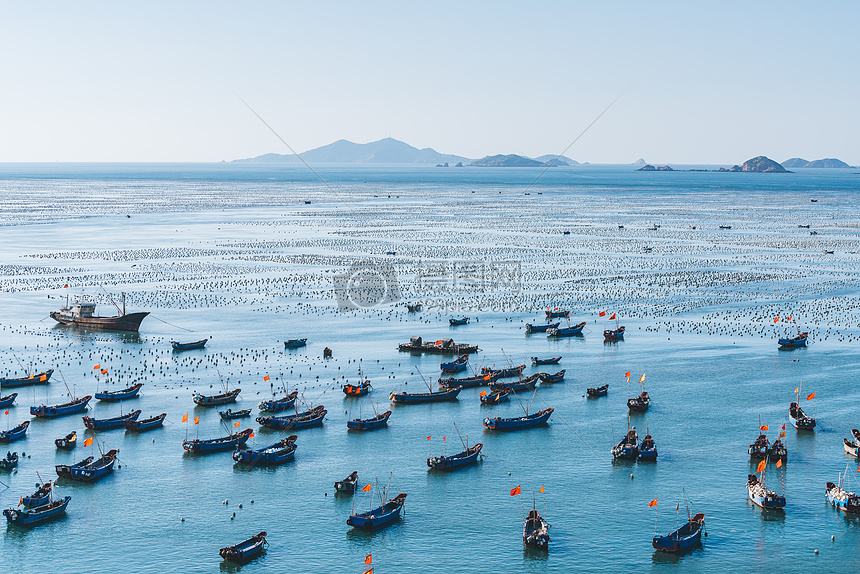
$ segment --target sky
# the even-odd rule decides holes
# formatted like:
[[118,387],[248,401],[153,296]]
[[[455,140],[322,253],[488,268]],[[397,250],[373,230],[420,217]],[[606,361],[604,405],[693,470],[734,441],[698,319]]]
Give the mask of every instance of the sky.
[[475,158],[502,152],[533,156],[561,153],[609,106],[606,111],[565,154],[590,163],[630,163],[642,157],[652,163],[735,164],[761,154],[773,159],[834,157],[859,165],[860,39],[860,1],[780,2],[503,2],[337,2],[152,0],[147,2],[4,2],[0,24],[0,162],[208,162],[290,152],[242,103],[244,99],[295,151],[304,151],[342,139],[364,143],[390,136],[418,147]]

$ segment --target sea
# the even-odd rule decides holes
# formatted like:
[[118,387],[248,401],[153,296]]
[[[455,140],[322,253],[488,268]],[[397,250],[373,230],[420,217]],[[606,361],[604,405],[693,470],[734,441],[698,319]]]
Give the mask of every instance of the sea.
[[[0,539],[0,571],[12,573],[217,572],[407,573],[716,572],[857,572],[860,522],[827,504],[824,484],[844,480],[844,489],[860,492],[860,462],[844,453],[842,442],[860,423],[860,169],[799,169],[793,173],[639,172],[633,165],[536,168],[444,168],[413,166],[296,166],[222,163],[214,164],[0,164],[0,377],[17,377],[54,368],[50,384],[20,388],[14,405],[0,412],[0,431],[31,419],[25,439],[4,446],[22,458],[15,471],[0,471],[0,508],[12,508],[41,481],[56,481],[55,496],[72,496],[65,518],[29,529],[5,525]],[[494,408],[481,405],[478,388],[465,388],[452,403],[393,405],[389,393],[436,390],[442,356],[398,351],[412,337],[478,345],[466,371],[526,364],[524,374],[565,371],[564,382],[539,385]],[[255,431],[248,445],[259,449],[285,436],[256,423],[259,401],[296,390],[302,409],[325,405],[324,425],[297,431],[295,461],[271,468],[234,464],[230,452],[192,456],[181,448],[185,438],[218,438],[241,428]],[[165,427],[141,434],[85,430],[80,414],[46,420],[29,416],[29,407],[122,388],[144,382],[140,397],[118,403],[91,401],[87,415],[104,419],[140,409],[142,418],[167,413]],[[758,469],[746,451],[764,426],[771,442],[784,431],[788,462],[764,468],[765,485],[787,499],[784,512],[764,511],[747,500],[746,478]],[[59,326],[48,313],[80,299],[96,302],[101,316],[123,308],[150,312],[137,334]],[[116,471],[93,485],[56,478],[55,465],[73,463],[107,449],[119,449]],[[681,557],[654,551],[651,537],[672,531],[698,511],[706,515],[702,544]],[[401,492],[408,494],[401,519],[374,533],[348,527],[349,514],[367,511]],[[655,438],[659,455],[655,463],[614,461],[609,449],[632,427]],[[555,411],[546,426],[513,432],[485,431],[483,418],[520,416],[550,407]],[[561,326],[586,322],[582,336],[556,339],[526,333],[525,324],[544,324],[546,310],[570,310]],[[221,561],[218,550],[266,531],[267,554],[243,566]],[[473,466],[446,473],[428,469],[427,457],[454,453],[481,442],[483,458]],[[523,516],[534,508],[548,520],[551,543],[545,552],[522,546]],[[241,387],[237,404],[211,408],[195,406],[191,393],[215,394]],[[346,421],[392,410],[387,429],[348,433]],[[797,432],[786,418],[791,401],[818,420],[814,432]],[[356,470],[368,493],[335,494],[334,483]],[[346,398],[340,386],[369,378],[373,390],[364,398]],[[630,414],[625,403],[644,389],[652,398],[647,413]],[[809,331],[808,347],[781,351],[776,340]],[[251,417],[223,424],[218,410],[251,408]],[[170,342],[206,339],[205,349],[174,353]],[[60,452],[53,441],[75,430],[78,448]],[[604,343],[603,330],[625,326],[624,340]],[[589,400],[585,389],[609,384],[608,396]],[[558,365],[534,367],[531,358],[559,357]],[[285,350],[285,340],[306,337],[306,347]],[[464,317],[469,324],[450,327],[448,319]]]

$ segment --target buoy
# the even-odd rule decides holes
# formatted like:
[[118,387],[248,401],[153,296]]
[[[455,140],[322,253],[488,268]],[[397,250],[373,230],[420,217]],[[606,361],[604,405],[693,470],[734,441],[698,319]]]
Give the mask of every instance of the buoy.
[[834,541],[835,540],[835,536],[833,535],[831,535],[831,541]]
[[181,522],[184,522],[185,520],[183,516],[181,519]]
[[814,555],[815,554],[817,555],[819,552],[818,548],[817,550],[816,548],[814,551]]
[[630,478],[633,479],[634,479],[634,476],[631,472]]

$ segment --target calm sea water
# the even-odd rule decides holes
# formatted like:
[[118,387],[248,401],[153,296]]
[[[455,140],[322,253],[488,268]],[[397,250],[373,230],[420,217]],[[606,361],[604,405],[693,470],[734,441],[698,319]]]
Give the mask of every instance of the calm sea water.
[[[165,428],[138,435],[106,430],[96,435],[103,448],[119,448],[122,467],[95,485],[60,482],[56,493],[72,496],[66,518],[28,531],[9,527],[0,538],[3,571],[180,572],[363,572],[367,553],[382,572],[761,571],[851,572],[859,570],[860,523],[827,506],[823,487],[848,467],[847,489],[859,490],[857,463],[844,455],[841,442],[858,425],[858,215],[856,170],[803,170],[796,174],[638,173],[625,166],[552,169],[537,181],[538,170],[322,167],[324,183],[298,167],[231,165],[0,165],[0,375],[56,368],[49,387],[23,388],[1,427],[29,419],[28,406],[145,382],[140,398],[121,404],[92,403],[88,414],[100,418],[142,408],[144,417],[167,412]],[[219,393],[225,386],[243,388],[237,408],[250,408],[282,388],[298,389],[305,401],[329,409],[324,427],[298,431],[296,461],[273,469],[234,467],[229,453],[189,457],[180,447],[184,437],[225,435],[217,410],[194,407],[190,392]],[[435,382],[440,358],[397,352],[411,335],[479,344],[472,366],[530,363],[530,356],[560,356],[566,380],[492,409],[480,406],[477,389],[465,389],[454,403],[396,406],[387,401],[390,390],[426,391],[421,375]],[[800,384],[819,425],[814,433],[800,434],[787,424],[788,464],[767,469],[767,484],[789,499],[784,514],[766,514],[746,500],[747,448],[758,434],[759,416],[773,441]],[[80,441],[89,436],[78,415],[47,421],[33,420],[26,438],[8,447],[26,454],[16,472],[0,474],[0,506],[12,507],[42,478],[55,479],[54,465],[81,460],[93,450],[55,451],[53,439],[77,429]],[[47,316],[70,296],[90,295],[107,315],[123,290],[131,311],[150,310],[138,337],[57,327]],[[376,534],[354,531],[344,522],[351,511],[373,505],[368,495],[334,496],[333,483],[355,470],[364,483],[408,494],[403,519]],[[653,406],[628,422],[655,437],[660,455],[656,464],[614,463],[608,450],[628,428],[626,401],[643,373]],[[396,282],[401,300],[340,313],[332,287],[342,274],[369,268]],[[681,558],[657,554],[649,544],[656,528],[666,534],[684,514],[684,493],[696,512],[705,512],[708,535],[702,547]],[[524,322],[539,322],[547,305],[571,307],[575,322],[587,321],[585,337],[557,340],[524,333]],[[427,470],[427,455],[462,451],[455,423],[464,441],[484,443],[484,461],[448,475]],[[487,414],[508,416],[554,406],[549,426],[503,435],[482,430]],[[267,530],[270,547],[266,556],[241,568],[222,563],[217,549]],[[549,553],[522,549],[522,515],[534,503],[552,526]],[[346,419],[371,416],[375,409],[393,411],[387,430],[347,434]],[[813,333],[808,349],[780,353],[775,338],[800,327]],[[356,381],[359,367],[375,386],[367,399],[344,399],[339,384]],[[617,312],[627,330],[626,341],[604,345],[601,330],[614,325],[597,314]],[[173,354],[168,341],[212,337],[204,350]],[[251,443],[263,447],[282,436],[242,418],[257,433]],[[610,383],[609,397],[587,401],[585,388]],[[308,347],[285,352],[283,340],[307,336]],[[425,312],[407,315],[404,300],[427,302]],[[449,328],[450,316],[471,316],[470,325]],[[335,350],[333,360],[320,359],[325,345]],[[186,413],[200,425],[180,423]]]

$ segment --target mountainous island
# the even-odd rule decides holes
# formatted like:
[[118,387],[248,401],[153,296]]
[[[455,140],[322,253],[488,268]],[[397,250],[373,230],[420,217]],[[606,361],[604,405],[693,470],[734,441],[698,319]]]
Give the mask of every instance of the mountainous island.
[[851,166],[843,161],[835,158],[827,158],[810,161],[800,158],[791,158],[791,159],[784,161],[781,165],[786,168],[851,168]]
[[544,161],[540,159],[533,159],[514,154],[505,155],[499,154],[498,155],[488,156],[475,161],[470,164],[471,166],[484,167],[538,167],[561,166],[570,165],[562,159],[555,161],[557,156],[541,156],[541,158],[549,158]]
[[742,166],[735,165],[730,168],[720,168],[716,171],[725,172],[744,172],[767,173],[789,173],[782,165],[764,156],[757,156],[744,162]]

